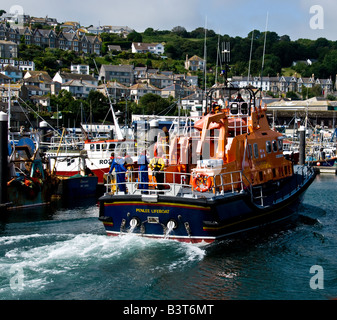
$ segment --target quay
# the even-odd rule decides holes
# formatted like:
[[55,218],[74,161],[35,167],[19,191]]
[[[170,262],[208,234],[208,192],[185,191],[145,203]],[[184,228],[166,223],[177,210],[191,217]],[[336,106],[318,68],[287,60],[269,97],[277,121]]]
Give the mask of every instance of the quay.
[[330,167],[325,167],[315,166],[314,168],[316,172],[316,173],[321,174],[335,174],[336,176],[337,172],[337,168],[336,166]]

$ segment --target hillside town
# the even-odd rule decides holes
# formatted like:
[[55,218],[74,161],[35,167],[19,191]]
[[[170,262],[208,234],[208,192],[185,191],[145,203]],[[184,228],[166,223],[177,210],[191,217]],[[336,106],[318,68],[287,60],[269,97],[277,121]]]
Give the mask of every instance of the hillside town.
[[[10,14],[2,14],[0,24],[0,98],[2,109],[6,108],[10,97],[12,104],[16,104],[19,100],[28,101],[42,110],[55,111],[56,106],[51,105],[51,95],[57,95],[63,90],[67,91],[76,99],[87,99],[91,91],[98,91],[105,95],[108,92],[114,103],[127,99],[137,104],[144,95],[151,93],[166,99],[170,97],[180,101],[183,109],[192,112],[201,111],[206,102],[204,91],[199,84],[203,81],[199,76],[206,70],[206,60],[196,55],[190,57],[186,55],[184,66],[186,72],[178,74],[172,71],[161,70],[148,66],[102,64],[98,71],[84,64],[71,64],[69,73],[61,69],[52,75],[45,71],[36,69],[34,61],[25,61],[20,59],[19,50],[20,45],[34,45],[42,48],[59,49],[67,51],[72,51],[79,55],[92,55],[98,57],[102,56],[102,42],[101,37],[102,33],[117,34],[121,37],[127,37],[133,30],[126,26],[115,26],[83,27],[77,22],[70,21],[59,23],[53,17],[38,18],[25,15],[13,18]],[[282,112],[286,94],[293,91],[303,100],[302,104],[307,106],[308,90],[315,86],[319,86],[324,97],[332,95],[336,89],[332,78],[320,79],[313,74],[309,77],[302,77],[296,73],[291,76],[278,75],[274,77],[266,76],[234,76],[228,79],[232,85],[241,88],[251,86],[263,89],[265,101],[271,103],[278,102]],[[165,43],[155,43],[133,42],[127,51],[134,53],[149,53],[166,60],[165,51]],[[336,110],[334,103],[327,101],[324,107],[319,107],[320,111]],[[126,50],[117,45],[109,45],[108,50],[112,52],[119,52]],[[20,126],[19,118],[16,125]],[[214,87],[220,84],[214,82]],[[328,125],[335,125],[330,121]]]

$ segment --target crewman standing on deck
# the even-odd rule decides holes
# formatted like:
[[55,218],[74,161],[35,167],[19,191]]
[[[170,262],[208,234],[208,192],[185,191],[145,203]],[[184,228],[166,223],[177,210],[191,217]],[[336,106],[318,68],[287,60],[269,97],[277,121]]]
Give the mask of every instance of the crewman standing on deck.
[[124,160],[121,158],[117,159],[117,162],[112,153],[110,158],[112,161],[110,167],[109,174],[111,174],[113,170],[114,170],[116,174],[118,187],[121,192],[126,192],[125,175],[126,170],[124,166]]
[[160,190],[163,190],[164,188],[164,184],[163,186],[164,180],[164,171],[165,163],[162,157],[161,158],[162,152],[159,148],[158,150],[158,154],[155,157],[151,159],[149,166],[153,173],[153,175],[156,179],[157,184],[157,188]]
[[146,155],[146,150],[143,150],[139,158],[138,157],[139,175],[139,183],[138,188],[143,190],[147,190],[148,188],[148,181],[149,183],[148,174],[148,163],[149,165],[148,159]]

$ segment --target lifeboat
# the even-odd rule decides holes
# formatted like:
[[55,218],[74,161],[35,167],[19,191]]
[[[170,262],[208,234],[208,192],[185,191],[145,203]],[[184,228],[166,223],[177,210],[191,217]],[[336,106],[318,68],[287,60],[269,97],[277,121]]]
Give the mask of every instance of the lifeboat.
[[[258,105],[256,96],[257,90],[250,88],[239,90],[225,85],[223,92],[230,92],[226,106],[221,108],[213,108],[214,104],[209,104],[211,110],[195,122],[194,126],[181,128],[182,135],[170,136],[170,156],[160,180],[151,179],[152,172],[148,171],[149,181],[143,180],[144,175],[140,172],[132,172],[134,179],[130,182],[125,182],[127,188],[120,188],[112,175],[106,175],[106,191],[100,199],[100,218],[109,236],[118,236],[131,232],[140,236],[159,239],[167,239],[201,245],[205,245],[249,231],[258,230],[262,226],[277,223],[291,217],[303,194],[315,178],[315,171],[308,165],[297,166],[283,156],[283,136],[270,128],[265,109]],[[244,91],[244,99],[232,100],[232,97]],[[216,89],[212,89],[207,96],[211,97]]]

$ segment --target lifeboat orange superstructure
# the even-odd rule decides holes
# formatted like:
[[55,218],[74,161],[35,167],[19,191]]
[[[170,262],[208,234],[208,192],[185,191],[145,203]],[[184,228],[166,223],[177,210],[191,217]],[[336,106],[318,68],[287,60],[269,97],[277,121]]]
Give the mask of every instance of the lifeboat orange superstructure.
[[[198,155],[203,159],[200,165],[193,169],[193,174],[213,177],[217,176],[213,184],[213,191],[226,191],[226,185],[232,187],[231,183],[228,179],[240,181],[239,175],[242,173],[249,184],[254,185],[264,184],[268,181],[273,181],[287,177],[293,174],[291,161],[285,159],[283,155],[283,135],[270,129],[267,119],[266,110],[262,108],[253,106],[249,103],[243,102],[229,102],[227,107],[219,112],[214,114],[208,114],[195,123],[195,128],[200,130],[200,140],[197,150]],[[203,149],[210,140],[214,151],[213,156],[206,159],[203,156]],[[228,172],[237,172],[236,176],[223,176],[223,181],[219,181],[221,174]],[[213,160],[222,160],[222,166],[212,166]],[[207,139],[207,136],[213,137],[213,140]]]

